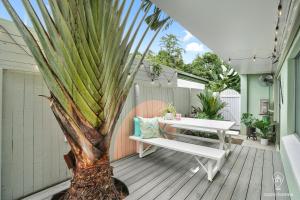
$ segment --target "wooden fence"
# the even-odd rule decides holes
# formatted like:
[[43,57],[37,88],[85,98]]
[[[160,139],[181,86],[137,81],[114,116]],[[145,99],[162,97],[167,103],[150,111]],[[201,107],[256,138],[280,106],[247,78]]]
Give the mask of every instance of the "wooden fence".
[[3,108],[2,117],[2,143],[1,147],[2,153],[1,165],[2,183],[2,199],[6,200],[19,198],[49,186],[63,181],[69,178],[70,175],[67,169],[62,156],[69,149],[67,144],[64,139],[63,135],[49,107],[49,103],[47,99],[37,96],[40,95],[48,95],[48,91],[40,75],[31,73],[18,72],[10,70],[4,70],[3,75],[3,100],[2,104]]
[[[9,21],[0,19],[0,37],[1,41],[0,46],[0,137],[1,170],[0,179],[1,188],[0,197],[5,200],[18,199],[70,178],[70,174],[63,160],[63,156],[69,149],[62,133],[49,107],[49,102],[44,98],[37,95],[48,95],[48,91],[40,75],[35,62],[22,38],[13,23]],[[200,91],[183,88],[176,88],[177,80],[177,73],[173,70],[169,68],[163,68],[162,76],[154,78],[155,84],[148,84],[152,81],[149,75],[150,69],[146,66],[142,66],[137,74],[136,81],[140,86],[140,98],[136,102],[133,88],[131,90],[121,115],[118,121],[111,144],[110,153],[111,160],[118,159],[131,154],[135,152],[135,146],[134,142],[128,140],[128,136],[132,133],[132,120],[133,116],[137,115],[148,117],[160,115],[161,111],[167,103],[173,102],[179,112],[187,115],[190,111],[190,106],[196,104],[195,98],[192,95]]]
[[[2,81],[0,78],[0,85],[2,89],[2,104],[1,137],[2,141],[1,149],[2,153],[1,162],[1,197],[6,200],[17,199],[28,195],[70,178],[70,174],[63,159],[63,154],[70,150],[59,127],[50,109],[48,100],[37,95],[48,95],[48,91],[39,73],[20,71],[9,69],[0,69],[3,74]],[[148,83],[144,80],[138,80],[140,91],[138,102],[135,101],[134,87],[131,90],[116,126],[115,133],[112,139],[110,151],[110,156],[111,160],[116,160],[136,152],[135,143],[129,140],[128,137],[132,132],[133,125],[132,118],[136,115],[147,117],[159,116],[167,103],[173,103],[179,112],[184,115],[189,114],[192,101],[191,95],[192,91],[187,88],[178,88],[171,86],[165,87],[158,83],[153,85]]]
[[133,127],[133,117],[135,116],[150,117],[161,116],[162,111],[168,103],[172,103],[176,108],[178,113],[180,113],[184,116],[189,114],[191,105],[190,96],[190,90],[186,88],[160,87],[154,87],[148,84],[139,83],[139,95],[136,101],[134,88],[131,90],[118,122],[116,130],[111,142],[112,146],[110,149],[111,160],[115,160],[127,156],[136,152],[136,147],[135,142],[129,140],[129,135],[133,134],[132,133]]
[[[8,69],[0,69],[0,89],[0,102],[2,101],[2,111],[0,117],[1,133],[1,197],[6,200],[15,199],[25,196],[70,178],[70,174],[63,159],[63,155],[70,149],[49,107],[49,103],[47,99],[37,96],[40,95],[48,95],[48,91],[39,73],[33,73]],[[140,79],[135,82],[139,87],[139,94],[137,97],[134,87],[131,89],[119,119],[111,142],[110,155],[110,160],[116,160],[132,154],[136,152],[136,144],[127,138],[132,134],[133,126],[132,120],[135,115],[146,117],[160,116],[163,109],[169,103],[173,103],[180,114],[187,115],[191,112],[191,106],[199,106],[199,102],[196,96],[201,90],[174,87],[166,84],[151,84],[145,80]],[[232,120],[237,121],[239,126],[239,103],[240,99],[239,95],[226,92],[221,94],[221,99],[227,103],[227,107],[223,110],[223,114],[226,120]]]

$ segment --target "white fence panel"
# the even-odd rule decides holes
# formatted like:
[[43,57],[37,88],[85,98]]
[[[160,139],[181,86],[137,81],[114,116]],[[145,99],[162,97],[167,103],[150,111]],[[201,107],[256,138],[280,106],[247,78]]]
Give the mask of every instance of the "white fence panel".
[[241,97],[239,93],[233,90],[229,89],[220,93],[220,96],[221,100],[227,104],[225,108],[221,111],[223,115],[225,120],[235,121],[236,123],[234,127],[232,128],[240,130],[240,103]]

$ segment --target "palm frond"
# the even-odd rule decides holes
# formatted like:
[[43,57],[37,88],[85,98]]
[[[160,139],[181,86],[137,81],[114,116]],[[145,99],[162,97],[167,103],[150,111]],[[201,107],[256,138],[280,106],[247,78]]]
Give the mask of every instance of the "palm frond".
[[[129,7],[125,7],[127,0],[104,0],[100,1],[90,0],[71,0],[67,1],[49,0],[50,9],[48,9],[43,0],[35,0],[38,6],[34,8],[29,0],[22,0],[25,9],[32,23],[36,35],[35,37],[24,24],[8,0],[2,0],[32,53],[37,63],[41,73],[49,89],[69,117],[74,119],[74,109],[81,114],[90,125],[95,128],[101,127],[103,136],[111,131],[120,112],[134,79],[136,73],[145,56],[145,52],[137,66],[132,66],[140,47],[147,35],[152,34],[152,38],[147,46],[147,51],[160,30],[166,23],[166,19],[162,20],[157,18],[158,14],[147,14],[153,8],[152,4],[144,7],[146,0],[142,1],[140,8],[133,12],[134,0],[129,1]],[[136,42],[137,35],[142,35],[136,46],[132,45]],[[148,28],[144,29],[142,23],[148,22]],[[129,59],[129,52],[135,53]],[[128,74],[132,69],[132,73],[128,80]],[[154,34],[150,31],[155,26]],[[37,15],[40,11],[41,16]],[[144,14],[140,14],[145,10]]]
[[221,119],[223,118],[220,112],[226,105],[226,103],[221,101],[221,100],[218,96],[214,95],[214,93],[210,90],[206,89],[199,94],[196,96],[199,98],[202,108],[196,110],[200,110],[199,111],[197,114],[199,118],[216,119]]
[[[152,14],[149,15],[145,20],[148,25],[150,25],[151,30],[156,30],[160,28],[163,24],[165,29],[169,29],[168,28],[173,22],[174,21],[159,8],[156,6],[154,6]],[[146,10],[151,8],[153,4],[152,3],[150,0],[144,0],[142,4],[142,7]],[[154,21],[154,23],[150,23],[153,21]]]

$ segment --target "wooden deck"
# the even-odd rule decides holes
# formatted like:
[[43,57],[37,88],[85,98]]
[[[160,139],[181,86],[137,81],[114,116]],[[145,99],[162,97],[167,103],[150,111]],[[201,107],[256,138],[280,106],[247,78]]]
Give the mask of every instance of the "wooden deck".
[[[149,200],[156,199],[165,200],[169,199],[176,200],[197,200],[201,199],[206,200],[211,200],[215,199],[222,200],[232,199],[237,200],[241,200],[245,199],[250,200],[266,199],[270,200],[287,199],[288,189],[285,178],[281,186],[276,189],[273,179],[273,173],[278,172],[284,175],[279,153],[274,151],[257,149],[250,147],[245,147],[238,145],[232,145],[232,151],[220,172],[215,177],[213,182],[208,182],[206,174],[202,168],[199,168],[196,162],[191,155],[186,154],[165,149],[160,149],[156,152],[144,158],[140,158],[136,155],[117,161],[113,162],[115,177],[121,180],[129,187],[130,194],[125,200],[133,200],[140,199]],[[207,158],[202,160],[207,163]]]

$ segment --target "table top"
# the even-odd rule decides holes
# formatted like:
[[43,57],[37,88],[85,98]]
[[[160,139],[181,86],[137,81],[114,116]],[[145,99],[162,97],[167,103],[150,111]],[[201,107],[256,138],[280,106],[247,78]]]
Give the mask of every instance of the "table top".
[[159,122],[164,124],[173,125],[185,126],[189,127],[202,128],[225,131],[230,129],[235,123],[235,122],[230,121],[212,120],[205,119],[189,118],[184,118],[184,117],[179,120],[173,119],[175,120],[166,120],[162,118],[159,118]]

